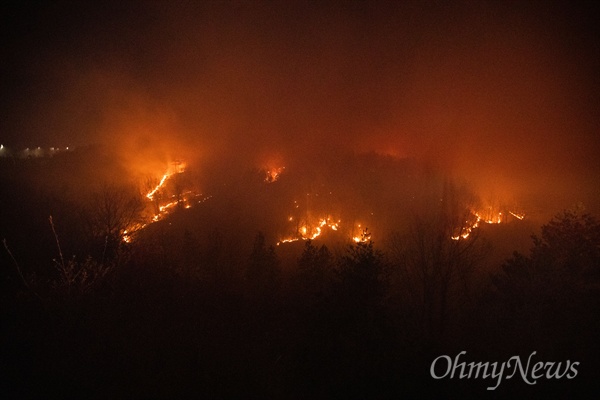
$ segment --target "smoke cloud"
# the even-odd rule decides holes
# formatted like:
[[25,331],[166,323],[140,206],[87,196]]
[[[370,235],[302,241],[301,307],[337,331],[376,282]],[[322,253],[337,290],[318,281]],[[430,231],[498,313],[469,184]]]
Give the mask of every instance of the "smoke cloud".
[[375,152],[396,157],[414,157],[443,168],[449,175],[468,180],[485,196],[513,197],[548,209],[582,201],[594,210],[600,197],[599,179],[599,45],[596,29],[597,13],[591,5],[464,2],[438,5],[407,2],[334,2],[323,5],[312,2],[103,2],[93,5],[67,1],[41,6],[28,2],[4,6],[3,46],[1,131],[2,141],[14,146],[81,146],[98,142],[115,149],[132,174],[159,174],[170,160],[184,159],[201,167],[215,164],[263,167],[271,164],[298,165],[351,152]]

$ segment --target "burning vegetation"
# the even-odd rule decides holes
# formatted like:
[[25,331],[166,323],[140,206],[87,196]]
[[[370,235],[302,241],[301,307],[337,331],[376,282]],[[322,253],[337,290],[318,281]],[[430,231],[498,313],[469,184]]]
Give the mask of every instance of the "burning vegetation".
[[[139,340],[139,332],[150,332],[160,346],[172,346],[172,325],[184,330],[185,355],[189,346],[209,358],[196,368],[204,370],[225,359],[243,366],[241,354],[254,354],[257,339],[262,347],[251,357],[253,366],[266,373],[272,367],[263,367],[259,360],[282,363],[287,375],[276,372],[277,379],[290,379],[310,393],[304,381],[307,366],[323,376],[338,367],[339,358],[324,356],[319,346],[339,351],[351,370],[338,372],[337,393],[354,378],[360,361],[381,362],[393,351],[393,360],[404,360],[412,352],[394,344],[427,346],[451,339],[462,345],[493,340],[496,324],[487,315],[503,313],[503,318],[521,318],[521,313],[541,315],[530,295],[538,283],[521,277],[522,271],[544,281],[542,296],[555,299],[565,288],[554,282],[568,281],[587,289],[579,274],[566,273],[571,259],[584,276],[594,275],[597,222],[575,211],[544,227],[530,259],[517,254],[503,265],[517,245],[527,246],[531,218],[518,207],[501,206],[503,199],[497,198],[487,207],[469,185],[456,183],[442,172],[425,168],[416,160],[383,157],[376,154],[347,155],[342,166],[314,163],[307,167],[292,163],[275,179],[265,180],[265,170],[250,168],[226,178],[216,173],[222,166],[209,166],[199,174],[196,164],[180,161],[166,164],[162,173],[135,185],[72,186],[79,190],[52,195],[57,185],[49,184],[46,201],[29,206],[27,214],[3,214],[8,238],[19,238],[17,230],[53,215],[51,241],[27,231],[28,242],[7,241],[7,265],[16,265],[8,282],[25,282],[12,289],[17,300],[30,296],[53,309],[78,305],[96,327],[108,327],[98,334],[115,347],[77,356],[84,366],[106,352],[111,356],[123,352],[142,367],[155,354]],[[3,202],[12,210],[23,208],[23,200],[37,197],[18,194],[32,169],[48,180],[56,163],[64,171],[80,171],[78,162],[89,162],[89,156],[77,159],[78,150],[46,159],[22,159],[28,168],[16,168],[12,162],[1,164],[6,170]],[[27,243],[37,243],[55,262],[25,257]],[[550,319],[533,326],[538,337],[545,337]],[[235,355],[223,356],[223,349],[212,353],[203,346],[221,349],[238,346]],[[549,272],[540,275],[541,260],[552,260]],[[202,316],[202,325],[189,324],[189,313]],[[331,390],[329,379],[316,380],[322,391]],[[588,304],[585,290],[568,292]],[[502,339],[521,343],[522,337],[510,339],[510,332],[501,331]],[[487,244],[505,245],[507,251],[493,252]],[[590,313],[579,311],[581,322],[594,320]],[[185,382],[185,391],[194,386],[195,378]],[[203,388],[215,384],[211,379],[202,379]],[[114,307],[105,315],[97,312],[104,307]],[[375,351],[368,343],[386,344]],[[211,387],[215,393],[226,393],[220,386]],[[577,251],[571,252],[562,242],[567,241]],[[532,330],[531,325],[522,322],[520,329]],[[224,366],[221,372],[226,376],[232,367]],[[490,291],[487,284],[491,278],[496,286]],[[490,254],[501,261],[488,262]],[[370,388],[370,378],[360,384]],[[526,237],[524,245],[514,237]],[[560,315],[576,318],[569,312]]]
[[285,169],[285,167],[279,167],[277,168],[271,168],[266,170],[266,173],[265,182],[270,183],[276,182]]
[[[306,193],[304,200],[293,200],[286,217],[282,217],[279,223],[274,224],[280,227],[271,229],[267,226],[256,227],[260,230],[272,231],[277,238],[276,246],[288,243],[318,240],[350,241],[356,243],[364,243],[372,240],[372,234],[357,219],[369,220],[385,231],[386,212],[380,209],[377,214],[385,216],[383,221],[373,217],[374,213],[354,208],[365,201],[355,197],[357,191],[339,187],[339,183],[324,181],[318,184],[323,189],[318,192]],[[123,232],[123,241],[130,243],[134,234],[152,223],[163,220],[174,211],[180,209],[189,209],[213,196],[205,196],[191,189],[194,185],[186,181],[186,162],[176,161],[171,163],[160,179],[147,179],[145,198],[153,212],[146,222],[132,226]],[[468,209],[464,223],[451,230],[450,238],[455,241],[471,237],[472,232],[483,223],[488,224],[508,223],[512,220],[524,220],[525,214],[512,211],[500,211],[500,207],[479,207],[477,212],[466,203],[457,206]],[[274,211],[283,209],[282,201],[289,196],[296,196],[297,189],[290,185],[291,181],[287,179],[279,180],[287,167],[282,167],[263,169],[265,176],[262,184],[273,184],[279,188],[281,197],[264,199]],[[343,193],[355,193],[343,203],[334,194],[334,190]],[[414,200],[416,192],[407,187],[408,193],[398,193],[400,200],[407,195]],[[299,179],[295,177],[300,171],[290,170],[291,179]],[[377,171],[371,173],[388,174],[385,170]],[[253,190],[261,191],[260,184]],[[402,174],[408,174],[406,169]],[[301,177],[297,182],[303,182]],[[368,209],[374,209],[371,204]],[[380,237],[385,235],[380,231]],[[308,185],[314,186],[315,182]]]
[[428,374],[430,360],[462,348],[491,362],[513,356],[512,351],[538,351],[545,359],[581,361],[580,377],[520,387],[514,380],[501,388],[508,397],[573,398],[597,392],[599,364],[600,223],[592,216],[600,214],[599,9],[593,2],[522,2],[304,1],[119,1],[3,2],[1,15],[0,112],[0,283],[0,350],[5,398],[339,398],[480,398],[487,385],[470,380],[438,382]]
[[473,231],[475,229],[479,227],[480,223],[493,224],[508,223],[510,219],[507,216],[508,214],[520,221],[525,218],[525,213],[517,213],[510,211],[504,214],[500,211],[496,212],[492,211],[492,207],[489,207],[485,213],[473,211],[469,212],[469,218],[465,221],[465,225],[459,228],[457,232],[451,236],[452,240],[467,239]]

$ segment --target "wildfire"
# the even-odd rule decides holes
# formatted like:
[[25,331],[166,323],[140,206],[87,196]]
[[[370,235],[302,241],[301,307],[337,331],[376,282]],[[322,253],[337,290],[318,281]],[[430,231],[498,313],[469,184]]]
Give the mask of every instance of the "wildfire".
[[171,174],[167,172],[167,173],[164,174],[160,181],[151,191],[146,194],[146,197],[151,200],[154,200],[153,197],[156,192],[161,189],[166,181],[171,175]]
[[371,240],[371,234],[367,234],[363,233],[363,235],[359,237],[360,236],[357,236],[353,237],[353,241],[356,243],[364,243],[370,240]]
[[[297,228],[295,234],[291,237],[282,239],[277,243],[278,247],[282,243],[288,243],[303,240],[313,240],[319,238],[322,234],[328,230],[335,231],[339,231],[341,228],[341,220],[336,220],[330,216],[317,219],[315,223],[305,223]],[[353,241],[357,243],[362,242],[368,242],[371,238],[371,234],[361,228],[360,223],[356,228],[361,232],[359,235],[349,234]],[[295,219],[291,216],[287,218],[290,222]]]
[[285,168],[286,167],[279,167],[277,168],[270,168],[266,170],[266,173],[265,182],[270,183],[277,181]]
[[352,240],[356,243],[365,243],[371,240],[371,234],[366,227],[363,231],[361,224],[357,224],[357,229],[361,232],[360,235],[353,235]]
[[[190,190],[171,195],[167,197],[157,196],[158,191],[164,191],[169,180],[185,172],[186,163],[179,161],[174,161],[163,175],[158,184],[148,191],[146,198],[151,201],[156,201],[156,212],[146,224],[138,224],[123,231],[121,235],[123,242],[130,243],[132,242],[134,234],[148,225],[161,220],[172,211],[175,207],[179,205],[187,209],[191,208],[193,204],[201,203],[209,199],[211,196],[204,197],[195,202],[201,195]],[[166,202],[160,201],[164,198]]]
[[510,214],[516,218],[520,220],[523,220],[525,216],[526,215],[522,213],[518,213],[510,211],[509,210],[509,214]]
[[461,228],[458,234],[451,237],[452,240],[457,240],[464,239],[468,238],[472,231],[478,227],[481,220],[482,220],[480,216],[476,213],[473,214],[476,216],[475,222],[469,224],[469,220],[464,222],[468,225],[466,226]]
[[[185,172],[186,163],[179,161],[174,161],[162,177],[158,184],[145,195],[149,200],[154,201],[155,194],[164,187],[166,183],[172,176],[176,176],[178,174]],[[158,212],[152,218],[152,222],[155,222],[163,218],[169,211],[172,208],[181,202],[185,202],[185,195],[192,193],[188,191],[179,195],[172,195],[170,202],[158,206]]]
[[185,172],[186,163],[179,161],[174,161],[169,168],[162,177],[158,184],[151,190],[146,194],[146,197],[151,200],[154,200],[154,195],[164,186],[166,182],[171,176]]
[[[332,217],[326,217],[318,219],[317,223],[313,224],[306,223],[299,227],[296,232],[294,237],[291,237],[280,240],[277,244],[293,242],[301,240],[313,240],[317,238],[328,228],[334,231],[338,231],[341,221],[341,220],[334,221]],[[292,221],[295,219],[292,217],[288,217],[288,221]]]
[[[475,217],[475,221],[465,221],[466,225],[460,228],[459,232],[451,237],[452,241],[453,240],[467,239],[473,231],[475,229],[479,227],[479,223],[482,222],[489,224],[498,224],[506,222],[506,215],[501,212],[493,212],[490,207],[483,218],[483,213],[472,211],[472,215]],[[508,211],[508,215],[509,214],[520,220],[524,220],[525,214]]]
[[135,233],[145,228],[148,225],[145,223],[135,223],[127,229],[123,230],[121,234],[121,238],[123,242],[127,243],[131,243],[133,240]]

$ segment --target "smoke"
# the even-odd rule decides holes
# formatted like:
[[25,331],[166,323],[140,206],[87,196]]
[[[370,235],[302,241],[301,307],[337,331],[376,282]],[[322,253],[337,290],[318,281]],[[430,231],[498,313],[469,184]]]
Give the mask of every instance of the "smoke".
[[201,168],[216,163],[227,169],[239,166],[299,165],[352,152],[376,152],[397,157],[415,157],[443,168],[449,175],[469,180],[484,196],[549,201],[548,209],[583,200],[597,208],[600,141],[598,137],[599,47],[594,24],[596,11],[586,5],[546,4],[457,3],[440,5],[414,3],[344,2],[325,5],[301,2],[192,2],[108,3],[93,5],[66,2],[35,9],[31,4],[9,6],[13,17],[4,29],[8,38],[3,52],[12,60],[3,69],[5,94],[1,128],[9,140],[26,142],[30,145],[83,145],[98,142],[115,149],[132,175],[161,174],[169,161],[185,159]]

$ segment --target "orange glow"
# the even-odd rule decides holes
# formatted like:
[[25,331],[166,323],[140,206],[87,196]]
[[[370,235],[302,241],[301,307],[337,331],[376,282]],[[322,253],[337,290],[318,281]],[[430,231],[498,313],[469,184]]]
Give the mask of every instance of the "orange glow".
[[[146,224],[139,224],[124,231],[122,235],[122,240],[127,243],[133,242],[133,235],[137,232],[143,229],[149,224],[160,221],[165,217],[177,206],[181,204],[186,209],[190,209],[193,204],[198,204],[208,200],[211,196],[204,197],[196,202],[195,199],[202,195],[189,190],[176,194],[172,194],[167,198],[165,203],[158,204],[157,213],[153,215]],[[173,162],[164,174],[158,184],[146,194],[146,198],[151,201],[157,201],[156,193],[164,189],[171,178],[177,175],[185,172],[186,163],[178,160]]]
[[151,200],[153,200],[153,197],[156,192],[163,186],[166,181],[170,176],[170,174],[169,173],[165,173],[158,184],[157,183],[156,187],[146,194],[146,197]]
[[276,182],[285,169],[285,167],[278,167],[274,168],[267,168],[266,173],[265,182],[270,183]]
[[134,239],[135,234],[146,227],[148,225],[145,223],[136,223],[121,232],[121,240],[126,243],[132,243]]
[[509,212],[510,214],[516,218],[520,220],[523,220],[525,216],[525,214],[523,213],[517,213],[510,211]]
[[[173,162],[172,161],[170,168],[165,172],[157,186],[145,195],[150,200],[154,200],[154,196],[160,189],[164,187],[169,178],[177,174],[185,173],[186,163],[178,160]],[[181,198],[174,201],[171,201],[165,204],[159,205],[158,210],[159,212],[153,216],[151,222],[156,222],[163,218],[169,211],[172,208],[181,202],[187,203],[185,196],[191,194],[191,190],[181,194]],[[192,206],[188,203],[184,208],[189,208]],[[171,198],[177,197],[174,194]]]
[[[316,223],[306,223],[298,228],[294,235],[280,240],[277,244],[293,242],[301,240],[313,240],[319,237],[324,231],[326,227],[336,232],[339,228],[340,220],[336,222],[330,217],[324,217],[319,219],[318,219]],[[292,217],[288,217],[288,221],[292,221],[295,219]]]
[[[293,236],[281,239],[277,244],[294,242],[301,240],[313,240],[319,238],[326,230],[327,227],[332,231],[339,231],[341,228],[341,220],[338,219],[337,221],[330,216],[317,219],[315,223],[306,223],[299,227]],[[371,239],[371,235],[364,236],[364,231],[361,230],[361,226],[360,224],[356,227],[361,233],[355,236],[354,233],[350,233],[350,238],[355,242],[365,242]],[[293,217],[289,217],[287,221],[294,221]]]
[[[471,212],[472,216],[476,217],[474,222],[465,221],[465,225],[458,230],[451,238],[453,240],[467,239],[473,231],[473,230],[479,227],[479,223],[482,222],[489,224],[498,224],[506,222],[506,215],[499,211],[495,213],[490,206],[485,212],[479,212],[473,211]],[[519,220],[524,220],[525,214],[521,214],[510,211],[507,212]]]
[[356,243],[365,243],[369,241],[370,241],[372,236],[370,232],[368,232],[368,228],[362,229],[362,225],[361,224],[357,224],[357,228],[354,230],[360,232],[357,234],[353,234],[352,240]]

